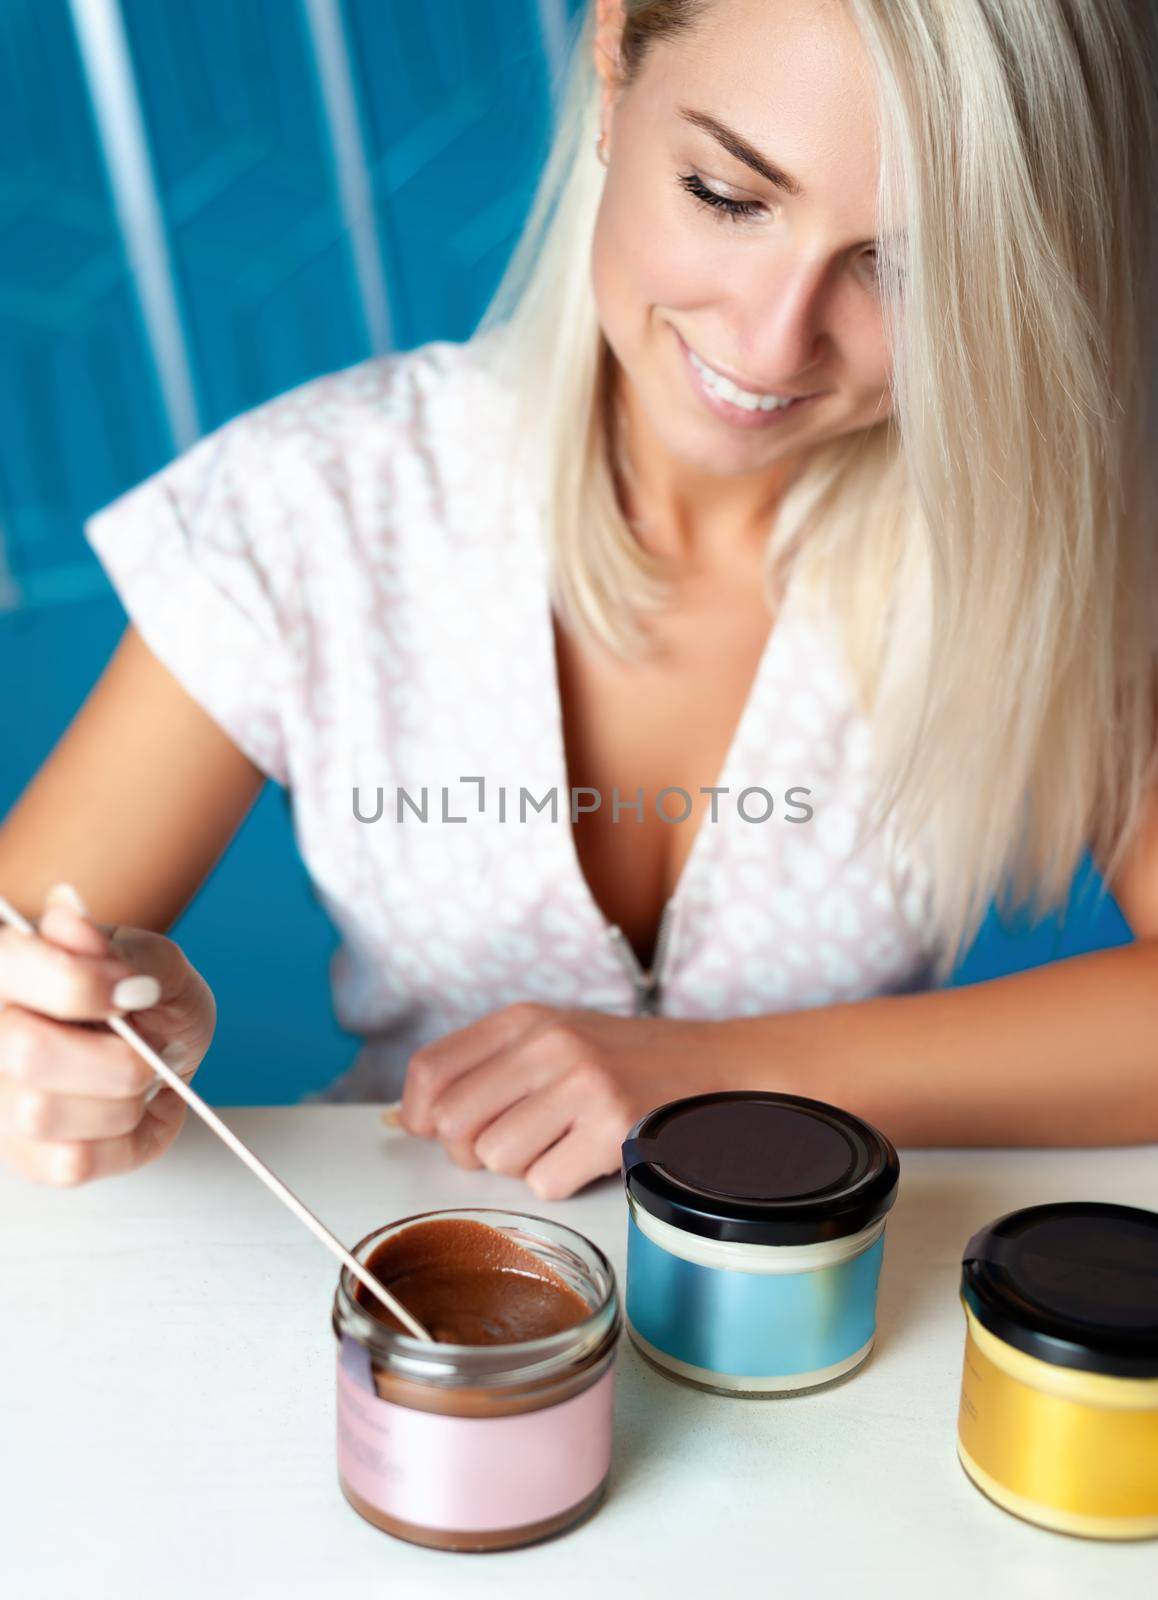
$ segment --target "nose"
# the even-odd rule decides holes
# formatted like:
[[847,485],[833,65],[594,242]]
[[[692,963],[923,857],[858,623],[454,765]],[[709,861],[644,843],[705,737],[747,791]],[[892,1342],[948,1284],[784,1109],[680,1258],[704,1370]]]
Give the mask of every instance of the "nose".
[[732,278],[737,345],[733,346],[736,367],[766,380],[771,388],[778,382],[787,385],[803,383],[822,360],[824,340],[823,318],[825,266],[822,261],[785,253],[770,268],[767,255]]

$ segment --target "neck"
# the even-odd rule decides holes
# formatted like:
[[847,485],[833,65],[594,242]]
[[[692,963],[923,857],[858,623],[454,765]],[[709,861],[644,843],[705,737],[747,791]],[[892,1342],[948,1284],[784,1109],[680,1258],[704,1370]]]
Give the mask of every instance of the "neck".
[[632,386],[614,362],[614,383],[606,409],[618,494],[631,528],[645,548],[686,568],[718,568],[748,559],[765,545],[786,488],[799,469],[803,458],[799,452],[761,473],[726,476],[706,471],[675,459],[657,437]]

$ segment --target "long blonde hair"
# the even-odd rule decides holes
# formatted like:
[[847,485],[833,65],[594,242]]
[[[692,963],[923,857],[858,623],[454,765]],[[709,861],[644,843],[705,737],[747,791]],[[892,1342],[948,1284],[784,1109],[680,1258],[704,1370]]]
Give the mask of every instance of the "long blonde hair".
[[[872,722],[879,779],[870,821],[925,860],[938,939],[936,979],[945,979],[995,899],[1001,912],[1030,901],[1037,917],[1063,904],[1085,848],[1109,878],[1121,863],[1158,770],[1158,317],[1158,261],[1154,201],[1158,185],[1158,48],[1153,7],[1128,0],[846,0],[876,74],[881,138],[880,214],[905,218],[908,238],[882,257],[883,302],[893,357],[893,415],[875,426],[817,447],[787,489],[768,535],[766,572],[770,606],[786,569],[837,619],[862,707]],[[644,648],[640,617],[666,600],[664,566],[637,543],[618,499],[606,404],[609,353],[597,319],[589,259],[604,170],[595,156],[599,102],[592,2],[575,42],[554,139],[525,230],[477,332],[519,396],[515,450],[530,450],[545,478],[555,606],[571,628],[631,659]],[[619,62],[624,85],[635,80],[652,45],[693,26],[714,0],[628,0]]]

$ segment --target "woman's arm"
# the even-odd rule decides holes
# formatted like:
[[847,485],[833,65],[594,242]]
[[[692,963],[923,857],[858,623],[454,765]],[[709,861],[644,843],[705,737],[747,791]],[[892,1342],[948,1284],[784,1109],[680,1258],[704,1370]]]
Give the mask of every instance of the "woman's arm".
[[412,1134],[437,1137],[455,1163],[523,1177],[540,1198],[562,1199],[599,1175],[616,1171],[621,1140],[640,1116],[658,1104],[688,1095],[739,1088],[794,1093],[842,1106],[872,1121],[901,1146],[1100,1146],[1158,1142],[1158,940],[1152,939],[961,988],[888,996],[806,1010],[716,1021],[622,1016],[529,1003],[510,1005],[421,1048],[410,1059],[401,1111],[402,1125]]
[[1158,795],[1120,873],[1110,886],[1139,941],[1132,946],[1076,956],[1041,968],[960,988],[875,998],[814,1009],[714,1022],[614,1015],[528,1003],[510,1005],[423,1047],[410,1060],[401,1112],[402,1125],[414,1134],[438,1137],[456,1163],[523,1177],[540,1197],[559,1199],[618,1165],[620,1142],[630,1126],[653,1106],[688,1094],[745,1088],[802,1094],[858,1111],[901,1145],[1112,1145],[1158,1141]]
[[721,1024],[736,1086],[783,1089],[836,1103],[869,1119],[902,1145],[1111,1145],[1158,1141],[1158,939],[1075,957],[1039,968],[958,988],[895,996]]
[[656,1105],[688,1095],[741,1088],[793,1093],[833,1103],[864,1116],[902,1146],[1115,1145],[1158,1142],[1158,940],[1152,939],[957,989],[888,996],[801,1011],[715,1021],[629,1017],[529,1003],[510,1005],[423,1047],[410,1058],[401,1111],[401,1123],[410,1133],[439,1139],[454,1162],[523,1178],[540,1198],[560,1199],[618,1166],[621,1140],[637,1119]]
[[63,880],[78,887],[95,920],[164,932],[175,921],[212,870],[254,802],[266,778],[160,662],[130,624],[103,673],[67,729],[0,826],[0,892],[30,919],[39,918],[48,886]]
[[[164,931],[196,892],[252,804],[264,777],[129,628],[95,687],[0,829],[0,891],[39,927],[37,940],[0,928],[0,1159],[31,1181],[70,1185],[130,1170],[158,1157],[174,1141],[185,1115],[185,1105],[171,1088],[145,1099],[151,1075],[121,1038],[91,1022],[129,1004],[134,1024],[187,1080],[195,1072],[213,1037],[216,1009],[209,986]],[[87,917],[60,900],[45,906],[45,889],[54,882],[72,883],[90,909]],[[116,983],[133,973],[135,994],[117,999]]]
[[[882,1125],[897,1142],[914,1145],[1104,1145],[1158,1141],[1158,796],[1153,793],[1122,869],[1108,884],[1138,942],[1131,946],[1076,956],[1043,967],[956,989],[884,997],[818,1010],[754,1019],[747,1039],[734,1041],[745,1057],[742,1072],[760,1077],[759,1058],[788,1066],[799,1092],[834,1101]],[[763,1072],[784,1088],[779,1066]]]

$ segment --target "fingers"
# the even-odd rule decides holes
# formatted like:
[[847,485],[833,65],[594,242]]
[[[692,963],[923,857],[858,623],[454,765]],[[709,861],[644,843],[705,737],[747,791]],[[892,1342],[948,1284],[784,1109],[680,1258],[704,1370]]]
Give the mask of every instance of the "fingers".
[[463,1074],[437,1095],[428,1112],[436,1136],[443,1141],[474,1143],[487,1126],[527,1096],[547,1087],[574,1063],[577,1053],[564,1029],[547,1026],[522,1036],[513,1044]]
[[[120,955],[79,954],[45,937],[32,938],[8,926],[0,928],[0,997],[59,1020],[98,1020],[114,1010],[133,1011],[150,1008],[160,998],[161,986],[153,976],[135,976],[129,962]],[[73,914],[61,911],[61,917]],[[59,924],[54,912],[54,926]]]
[[[131,1131],[154,1100],[163,1093],[180,1104],[180,1099],[124,1041],[114,1034],[76,1024],[60,1023],[9,1006],[0,1016],[0,1133],[51,1139],[102,1139]],[[179,1042],[162,1047],[161,1056],[187,1083],[197,1071],[197,1062]]]
[[154,1072],[123,1039],[103,1026],[87,1027],[46,1017],[17,1005],[7,1005],[0,1014],[0,1074],[17,1086],[55,1094],[84,1094],[116,1100],[141,1096],[154,1081]]
[[67,1186],[125,1172],[153,1160],[171,1143],[186,1117],[185,1103],[120,1036],[103,1025],[110,1013],[154,1011],[138,1031],[186,1081],[194,1075],[215,1015],[211,992],[175,943],[150,931],[98,923],[88,915],[78,895],[65,884],[50,889],[34,938],[5,925],[0,932],[0,1156],[13,1170],[33,1181]]
[[524,1177],[535,1162],[571,1129],[576,1111],[561,1094],[548,1092],[534,1095],[512,1106],[490,1123],[474,1142],[475,1154],[487,1170],[513,1177]]
[[526,1183],[540,1199],[551,1200],[567,1198],[597,1177],[617,1172],[620,1162],[620,1144],[616,1139],[603,1137],[593,1130],[577,1126],[532,1163],[524,1175]]
[[[558,1024],[550,1082],[507,1107],[473,1137],[473,1153],[488,1170],[522,1178],[541,1199],[565,1198],[596,1177],[618,1170],[622,1141],[636,1117],[632,1105],[612,1070],[589,1056],[565,1021]],[[540,1034],[524,1047],[528,1052],[543,1046],[548,1034]],[[477,1074],[492,1072],[489,1064]]]
[[433,1110],[434,1102],[461,1076],[494,1056],[520,1037],[540,1027],[553,1015],[551,1008],[528,1002],[520,1002],[491,1013],[476,1022],[446,1035],[416,1051],[409,1061],[400,1112],[400,1122],[410,1132],[427,1138],[436,1132]]
[[562,1198],[600,1174],[617,1170],[621,1140],[632,1120],[615,1073],[599,1059],[578,1015],[531,1002],[504,1008],[423,1048],[411,1057],[399,1120],[411,1133],[439,1137],[450,1159],[463,1168],[483,1167],[505,1175],[522,1177],[541,1198]]
[[38,1140],[101,1140],[131,1133],[141,1121],[146,1106],[143,1095],[111,1099],[88,1096],[56,1094],[18,1084],[0,1075],[0,1134],[20,1136]]
[[[198,1069],[199,1061],[190,1055],[188,1048],[177,1042],[172,1042],[161,1049],[159,1053],[168,1066],[186,1083],[190,1083]],[[144,1094],[144,1100],[146,1104],[162,1093],[172,1093],[161,1076],[156,1076]]]
[[98,1020],[113,1012],[141,1012],[155,1007],[166,993],[179,991],[190,973],[184,954],[171,940],[144,930],[113,927],[90,918],[75,890],[63,883],[49,890],[35,938],[9,926],[0,927],[0,998],[64,1021]]
[[447,1157],[456,1165],[466,1170],[478,1170],[484,1165],[475,1152],[472,1142],[467,1140],[444,1139],[440,1141]]
[[115,955],[109,936],[102,928],[74,908],[50,899],[47,903],[48,907],[39,920],[37,930],[42,937],[76,954],[102,956]]
[[42,935],[79,953],[97,954],[110,953],[110,942],[116,931],[114,926],[96,921],[74,886],[68,883],[57,883],[49,888],[45,897],[45,908],[38,925],[38,930]]
[[29,1181],[65,1187],[132,1171],[154,1160],[167,1149],[181,1128],[187,1110],[177,1095],[167,1088],[157,1097],[133,1131],[109,1139],[80,1141],[32,1139],[0,1134],[0,1157],[10,1168]]

